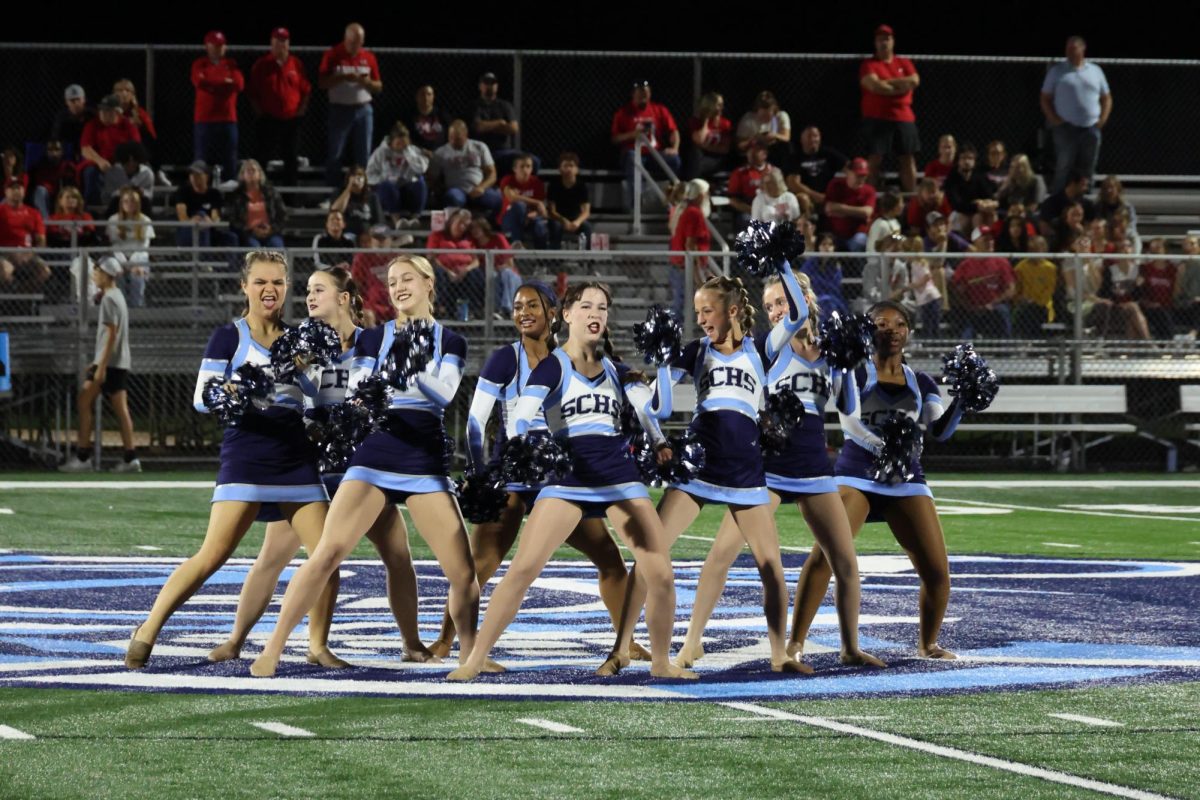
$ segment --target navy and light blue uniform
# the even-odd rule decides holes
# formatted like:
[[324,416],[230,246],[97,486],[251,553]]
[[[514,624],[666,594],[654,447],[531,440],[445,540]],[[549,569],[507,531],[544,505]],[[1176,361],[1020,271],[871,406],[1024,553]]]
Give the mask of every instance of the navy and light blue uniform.
[[[355,352],[354,346],[363,332],[363,328],[355,327],[352,339],[352,346],[323,369],[316,396],[310,399],[309,407],[305,415],[324,423],[328,415],[328,409],[345,401],[347,397],[352,365]],[[343,478],[344,473],[334,473],[322,472],[322,480],[331,498]]]
[[[264,503],[260,519],[282,519],[278,509],[268,504],[328,501],[329,497],[318,473],[316,450],[305,434],[303,419],[306,397],[315,395],[318,387],[302,375],[298,385],[277,383],[268,408],[247,410],[236,427],[226,428],[220,451],[220,464],[212,501],[236,501]],[[246,363],[258,365],[271,375],[270,350],[252,339],[246,319],[239,319],[214,331],[206,349],[197,381],[194,404],[198,412],[207,413],[202,397],[205,384],[213,376],[229,381],[238,367]]]
[[[562,349],[554,351],[534,368],[514,407],[515,432],[522,436],[533,428],[542,413],[547,427],[569,452],[571,467],[567,474],[555,479],[540,490],[538,500],[550,497],[568,500],[582,507],[586,516],[601,516],[611,503],[650,496],[629,453],[629,439],[621,433],[621,410],[628,402],[655,445],[664,441],[658,421],[665,414],[654,406],[652,389],[641,382],[624,382],[629,368],[603,357],[601,373],[591,379],[576,371],[570,358]],[[660,370],[660,380],[667,379],[666,368]]]
[[[447,472],[445,449],[444,410],[454,398],[461,381],[466,355],[466,341],[459,335],[435,322],[433,326],[434,352],[424,371],[410,380],[406,390],[394,389],[384,428],[368,436],[356,450],[343,480],[360,480],[382,489],[396,502],[402,502],[408,495],[452,491],[452,484]],[[396,334],[396,321],[390,321],[382,326],[365,332],[357,339],[348,392],[353,392],[361,381],[379,370],[391,348]]]

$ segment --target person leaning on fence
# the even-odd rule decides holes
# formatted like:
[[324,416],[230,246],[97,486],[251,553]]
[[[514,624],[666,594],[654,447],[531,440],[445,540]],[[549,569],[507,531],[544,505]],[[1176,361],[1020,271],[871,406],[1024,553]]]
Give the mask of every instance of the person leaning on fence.
[[467,125],[462,119],[455,119],[448,129],[448,141],[434,153],[431,164],[432,170],[443,186],[442,205],[448,207],[479,209],[493,215],[499,212],[504,200],[496,187],[497,175],[495,164],[489,149],[484,143],[469,138]]
[[920,84],[920,78],[911,60],[894,54],[894,31],[889,25],[879,25],[874,31],[874,56],[861,62],[859,73],[864,144],[867,148],[870,172],[870,184],[879,187],[881,165],[886,154],[895,153],[898,161],[900,182],[904,192],[912,192],[916,182],[915,155],[920,152],[920,142],[912,106],[913,92]]
[[108,95],[101,100],[96,116],[85,123],[81,136],[80,144],[82,161],[80,165],[82,188],[89,203],[101,203],[102,176],[112,168],[118,146],[126,142],[141,142],[140,134],[135,126],[121,113],[119,99],[114,95]]
[[592,225],[589,221],[591,213],[591,203],[587,185],[579,179],[580,163],[579,156],[573,152],[563,152],[558,159],[559,175],[547,184],[546,196],[549,219],[548,224],[550,247],[555,250],[562,249],[564,236],[578,236],[580,250],[588,250],[591,246]]
[[226,56],[226,36],[220,31],[213,30],[204,37],[205,55],[193,62],[191,69],[191,83],[195,88],[194,119],[194,160],[204,160],[222,169],[226,181],[236,172],[239,144],[237,108],[237,97],[245,87],[245,78],[234,59]]
[[124,453],[123,459],[111,471],[119,473],[143,471],[133,441],[133,424],[128,405],[129,372],[131,368],[129,314],[125,298],[117,283],[123,271],[121,263],[114,257],[104,257],[92,267],[92,280],[101,292],[95,301],[99,307],[94,357],[86,372],[77,403],[79,425],[76,449],[58,469],[68,473],[92,471],[93,405],[101,393],[108,399],[119,424]]
[[394,224],[404,224],[410,227],[416,225],[419,216],[425,210],[428,198],[428,188],[425,178],[431,160],[421,149],[411,143],[409,130],[402,122],[396,122],[387,137],[372,154],[366,166],[367,183],[378,196],[383,211],[392,217]]
[[278,156],[283,162],[283,185],[296,186],[298,179],[297,143],[299,127],[307,113],[313,88],[302,61],[290,53],[290,32],[283,26],[271,31],[269,52],[261,56],[252,66],[249,78],[247,97],[256,116],[255,125],[256,157],[265,165]]
[[356,246],[355,237],[346,232],[344,216],[340,211],[330,210],[327,215],[323,231],[314,237],[312,243],[312,257],[316,269],[329,269],[335,267],[350,268],[351,254],[341,254],[336,251],[352,249]]
[[496,220],[512,242],[522,242],[528,234],[536,250],[545,250],[548,246],[546,186],[534,173],[534,158],[527,154],[520,154],[511,160],[512,172],[504,176],[500,182],[503,204]]
[[[684,185],[684,205],[676,223],[670,242],[670,251],[684,251],[692,253],[693,288],[699,287],[708,277],[708,258],[702,254],[711,250],[711,236],[708,226],[708,217],[711,212],[708,182],[701,179],[693,179]],[[678,318],[682,319],[684,304],[686,258],[681,255],[669,257],[672,265],[668,273],[671,292],[671,307]]]
[[515,158],[522,155],[529,155],[533,160],[534,174],[541,168],[540,160],[535,156],[525,154],[515,148],[514,139],[520,132],[520,126],[515,109],[511,102],[498,97],[499,82],[494,72],[485,72],[479,79],[479,93],[472,110],[471,132],[479,140],[486,144],[491,152],[499,174],[506,175],[510,172]]
[[[1173,294],[1175,315],[1177,323],[1188,328],[1186,336],[1194,341],[1200,332],[1200,260],[1181,261],[1177,266],[1177,279]],[[1200,237],[1189,235],[1183,239],[1182,246],[1184,255],[1195,259],[1200,257]]]
[[383,83],[375,55],[363,47],[366,32],[361,24],[351,23],[345,28],[343,41],[332,47],[323,55],[319,69],[319,87],[328,92],[328,150],[324,176],[330,186],[337,186],[341,173],[343,155],[348,144],[354,164],[367,164],[373,139],[373,97],[382,93]]
[[1095,172],[1101,144],[1101,130],[1107,123],[1113,107],[1112,95],[1103,70],[1093,62],[1085,61],[1086,43],[1081,36],[1071,36],[1066,43],[1066,58],[1048,70],[1041,89],[1040,106],[1051,128],[1055,149],[1053,191],[1058,192],[1067,182],[1069,173],[1075,171],[1090,179]]
[[85,90],[78,84],[71,84],[64,90],[64,107],[59,109],[51,125],[49,139],[62,142],[67,150],[67,157],[75,161],[82,160],[81,139],[84,128],[89,121],[95,117],[97,111],[88,105]]
[[[681,171],[680,146],[680,134],[674,118],[666,107],[651,100],[652,93],[650,81],[638,80],[633,83],[630,102],[620,108],[614,113],[610,129],[610,142],[621,148],[621,166],[625,181],[624,188],[624,200],[626,208],[633,207],[634,163],[637,136],[641,135],[647,139],[650,148],[656,149],[669,168],[677,174]],[[658,174],[659,170],[656,163],[648,153],[642,153],[642,164],[653,174]]]

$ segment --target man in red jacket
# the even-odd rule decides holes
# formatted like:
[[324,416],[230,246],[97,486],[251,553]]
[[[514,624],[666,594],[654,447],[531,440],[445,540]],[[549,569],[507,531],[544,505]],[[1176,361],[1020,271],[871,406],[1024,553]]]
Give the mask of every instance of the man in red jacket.
[[282,158],[284,166],[284,185],[294,186],[297,181],[297,134],[300,123],[308,109],[312,88],[301,60],[289,54],[290,32],[281,26],[271,32],[270,52],[258,59],[251,68],[248,98],[257,117],[256,126],[257,159],[265,166],[273,156]]
[[245,87],[244,77],[234,59],[226,57],[226,37],[221,31],[209,31],[204,40],[206,55],[193,63],[191,70],[191,81],[196,90],[194,112],[194,160],[201,160],[220,168],[226,181],[236,177],[238,147],[237,96]]
[[913,192],[916,182],[915,156],[921,149],[912,106],[913,92],[920,84],[920,78],[910,59],[894,55],[894,32],[889,25],[879,25],[875,31],[875,52],[873,57],[862,62],[859,70],[864,141],[867,146],[871,185],[878,186],[880,166],[885,155],[895,151],[898,161],[901,186],[905,192]]

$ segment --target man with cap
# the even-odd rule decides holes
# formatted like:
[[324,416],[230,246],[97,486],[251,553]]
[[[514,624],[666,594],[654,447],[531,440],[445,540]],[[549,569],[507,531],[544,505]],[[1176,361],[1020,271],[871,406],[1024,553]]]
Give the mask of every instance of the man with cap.
[[764,179],[770,172],[779,172],[778,168],[768,161],[769,148],[766,140],[755,136],[746,150],[747,162],[736,169],[730,174],[726,193],[730,204],[735,214],[735,232],[740,232],[749,224],[753,202],[761,187]]
[[[178,188],[170,200],[170,204],[174,209],[179,222],[197,222],[197,244],[201,247],[211,246],[213,230],[210,225],[220,221],[220,212],[223,202],[220,192],[211,186],[209,168],[205,161],[197,160],[190,165],[187,181]],[[176,231],[176,241],[179,247],[189,247],[193,243],[191,227],[178,227]]]
[[[621,148],[621,165],[625,176],[624,197],[626,207],[631,208],[633,204],[634,156],[637,136],[642,135],[649,141],[649,146],[657,150],[670,168],[677,174],[681,169],[680,148],[680,134],[674,118],[666,107],[651,101],[651,84],[645,80],[634,81],[631,93],[631,101],[617,110],[613,116],[611,128],[611,142]],[[642,163],[653,171],[658,171],[655,163],[648,154],[642,154]]]
[[[495,73],[489,71],[479,77],[479,97],[476,101],[472,113],[471,129],[474,137],[487,145],[493,156],[498,174],[505,175],[511,173],[512,161],[520,151],[516,148],[514,137],[520,136],[520,128],[515,109],[511,102],[498,97],[498,80]],[[540,168],[540,159],[534,154],[534,175]]]
[[20,252],[0,253],[0,286],[19,292],[39,292],[51,276],[50,269],[32,249],[45,247],[46,241],[44,220],[38,210],[24,203],[25,189],[19,177],[14,176],[8,179],[4,187],[4,200],[0,205],[0,249],[14,249]]
[[124,459],[113,468],[112,472],[142,472],[133,441],[133,425],[128,406],[127,394],[128,374],[131,366],[128,307],[116,280],[122,274],[122,266],[114,257],[104,257],[92,266],[92,279],[101,294],[95,299],[99,307],[94,358],[87,370],[78,397],[79,430],[76,449],[58,469],[62,472],[74,473],[92,471],[93,404],[101,393],[108,398],[119,423],[124,452]]
[[1040,105],[1053,134],[1055,154],[1055,172],[1051,192],[1059,192],[1066,184],[1068,172],[1075,171],[1091,179],[1098,160],[1102,129],[1108,121],[1113,105],[1112,95],[1102,68],[1085,59],[1086,43],[1081,36],[1071,36],[1066,42],[1066,59],[1048,69],[1041,91]]
[[327,183],[335,188],[342,185],[341,174],[343,154],[349,142],[354,165],[366,167],[373,145],[373,96],[380,94],[383,87],[380,70],[375,55],[364,47],[365,31],[362,25],[353,22],[345,27],[343,41],[326,51],[319,67],[318,86],[328,92],[328,150],[325,170]]
[[51,126],[49,140],[62,142],[68,149],[67,157],[76,161],[81,158],[80,141],[84,126],[94,115],[94,110],[88,106],[84,89],[78,84],[70,84],[64,91],[64,107],[59,110]]
[[226,37],[222,32],[213,30],[204,37],[205,55],[194,62],[191,69],[191,81],[195,89],[194,120],[194,159],[206,161],[220,168],[226,180],[236,176],[238,152],[237,96],[245,87],[245,79],[235,60],[226,56]]
[[868,166],[866,159],[856,157],[847,163],[843,176],[834,178],[825,189],[824,215],[835,238],[838,251],[862,252],[866,249],[868,223],[875,211],[876,189],[867,182]]
[[897,155],[901,185],[905,192],[912,192],[916,183],[915,156],[921,149],[912,106],[913,92],[920,84],[920,78],[910,60],[894,55],[894,31],[889,25],[883,24],[875,29],[873,57],[863,60],[859,70],[864,143],[867,148],[871,183],[878,187],[880,168],[883,158],[891,152]]
[[81,155],[87,161],[82,165],[83,187],[86,200],[93,204],[101,202],[101,174],[108,172],[113,166],[118,147],[127,142],[140,142],[141,138],[136,126],[122,113],[119,98],[111,94],[104,97],[99,103],[97,116],[86,122],[81,137]]
[[300,123],[308,109],[312,88],[302,62],[290,53],[290,31],[280,26],[272,31],[269,52],[260,57],[253,65],[250,74],[248,98],[256,116],[256,158],[266,166],[273,157],[281,158],[284,166],[283,185],[294,186],[297,182],[297,136]]

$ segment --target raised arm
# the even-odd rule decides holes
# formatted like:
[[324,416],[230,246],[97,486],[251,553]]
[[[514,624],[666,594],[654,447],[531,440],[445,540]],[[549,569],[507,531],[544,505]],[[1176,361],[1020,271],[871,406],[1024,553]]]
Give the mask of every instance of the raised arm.
[[793,337],[807,322],[809,314],[809,308],[802,289],[789,264],[784,262],[779,271],[785,296],[789,306],[789,313],[773,327],[767,339],[766,345],[768,360],[773,361]]

